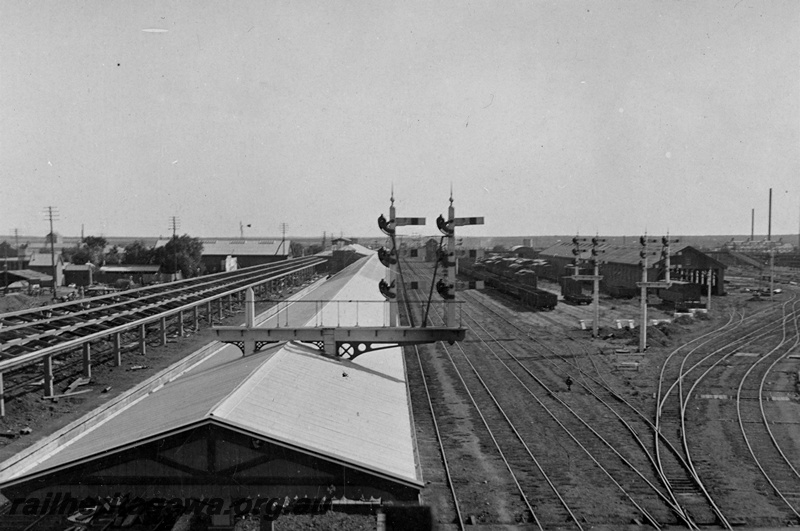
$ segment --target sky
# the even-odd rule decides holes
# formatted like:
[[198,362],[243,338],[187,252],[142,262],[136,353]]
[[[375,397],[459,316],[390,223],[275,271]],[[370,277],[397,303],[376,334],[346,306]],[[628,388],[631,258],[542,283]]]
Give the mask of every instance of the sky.
[[287,236],[375,236],[379,214],[388,214],[392,188],[398,217],[427,217],[427,228],[398,228],[398,232],[435,234],[435,217],[446,213],[452,188],[456,216],[485,216],[485,225],[457,229],[468,236],[576,234],[750,234],[753,208],[756,234],[767,233],[769,188],[773,189],[772,234],[798,233],[800,218],[800,2],[792,0],[414,1],[126,1],[2,0],[0,10],[0,234],[48,234],[47,206],[55,207],[55,230],[63,235],[142,236],[171,235],[173,217],[179,233],[198,237],[237,236],[276,237],[285,223]]

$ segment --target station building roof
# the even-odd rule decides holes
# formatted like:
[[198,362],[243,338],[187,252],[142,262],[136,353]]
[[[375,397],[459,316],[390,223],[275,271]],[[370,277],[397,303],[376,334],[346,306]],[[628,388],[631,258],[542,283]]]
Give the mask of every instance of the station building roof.
[[[230,346],[219,350],[168,383],[54,450],[31,458],[28,465],[16,467],[11,475],[0,472],[0,485],[6,487],[130,449],[150,441],[206,424],[214,424],[324,459],[355,468],[417,488],[423,485],[416,465],[414,437],[402,350],[398,347],[365,354],[353,361],[320,355],[315,348],[290,341],[244,357],[237,348]],[[338,312],[337,320],[356,320],[365,327],[383,322],[383,312],[345,307],[334,302],[357,300],[383,301],[376,286],[386,271],[374,254],[339,272],[305,298],[331,301],[323,311]],[[320,317],[312,314],[309,326]]]

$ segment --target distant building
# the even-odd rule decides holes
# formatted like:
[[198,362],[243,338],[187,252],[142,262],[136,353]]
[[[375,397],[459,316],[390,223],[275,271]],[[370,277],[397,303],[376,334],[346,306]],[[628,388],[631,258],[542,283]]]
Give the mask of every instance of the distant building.
[[331,273],[335,273],[356,262],[366,256],[370,256],[376,252],[358,244],[351,244],[332,250],[329,271]]
[[64,281],[65,285],[86,286],[93,285],[96,268],[97,267],[90,263],[84,264],[69,264],[69,263],[64,266]]
[[160,280],[160,265],[117,265],[115,266],[104,266],[100,267],[95,277],[98,283],[110,285],[114,285],[121,281],[128,281],[140,285],[146,285]]
[[54,259],[48,248],[47,252],[36,252],[36,250],[31,254],[28,264],[28,269],[44,274],[50,277],[46,284],[41,287],[53,287],[53,259],[55,262],[55,286],[64,286],[64,263],[60,253],[56,252]]
[[31,291],[36,286],[43,287],[52,285],[52,276],[47,274],[27,269],[13,270],[4,271],[0,278],[3,283],[7,282],[6,286],[10,287],[19,287],[21,291]]
[[[291,257],[291,244],[290,240],[270,239],[200,239],[203,246],[201,261],[208,273],[216,273],[230,270],[235,260],[236,268],[240,269],[285,260]],[[163,239],[156,242],[156,247],[165,246],[169,239]]]
[[741,241],[731,240],[723,244],[723,249],[746,253],[765,254],[772,251],[778,254],[783,254],[795,252],[795,247],[790,243],[783,242],[782,240],[765,240],[747,240]]
[[[641,258],[639,254],[641,249],[639,245],[618,245],[602,244],[597,247],[600,264],[599,273],[604,277],[600,282],[600,290],[613,296],[628,297],[636,296],[640,289],[636,284],[642,280]],[[719,261],[691,246],[671,248],[670,263],[670,279],[684,281],[705,286],[710,270],[712,281],[712,294],[721,295],[725,294],[724,283],[725,265]],[[575,258],[573,242],[560,242],[538,253],[538,258],[545,260],[549,267],[535,269],[539,275],[553,281],[560,282],[562,277],[572,275]],[[666,278],[666,261],[659,256],[648,259],[647,282],[662,280]],[[591,257],[591,249],[583,248],[579,254],[581,273],[587,273],[588,262]]]

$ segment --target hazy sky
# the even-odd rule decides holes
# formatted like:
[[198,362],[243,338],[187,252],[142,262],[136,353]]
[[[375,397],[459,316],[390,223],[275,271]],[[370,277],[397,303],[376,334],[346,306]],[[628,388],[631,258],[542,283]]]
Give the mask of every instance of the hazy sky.
[[252,225],[245,236],[275,236],[284,222],[289,236],[378,235],[376,217],[387,212],[393,183],[399,216],[427,216],[426,234],[435,232],[435,216],[446,211],[452,182],[457,216],[486,216],[486,226],[464,229],[463,235],[628,234],[749,234],[751,209],[756,208],[756,234],[767,233],[768,188],[774,188],[773,233],[797,233],[800,214],[800,6],[798,0],[672,1],[372,1],[147,1],[1,1],[0,10],[0,233],[47,234],[46,205],[58,207],[57,231],[67,236],[86,235],[146,236],[170,233],[170,217],[179,217],[179,232],[197,236],[239,236],[239,222]]

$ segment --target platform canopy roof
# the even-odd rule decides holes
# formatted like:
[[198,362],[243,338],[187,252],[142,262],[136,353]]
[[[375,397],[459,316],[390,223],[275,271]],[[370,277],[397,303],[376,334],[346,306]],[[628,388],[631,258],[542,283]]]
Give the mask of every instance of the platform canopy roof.
[[[417,488],[423,485],[416,466],[414,437],[401,348],[391,348],[362,356],[353,361],[323,356],[316,348],[290,341],[244,357],[233,345],[222,348],[183,374],[58,448],[31,460],[30,465],[18,468],[10,475],[0,472],[0,485],[8,486],[77,465],[205,424],[213,424]],[[380,297],[376,286],[385,271],[375,255],[343,270],[307,298],[351,300]]]

